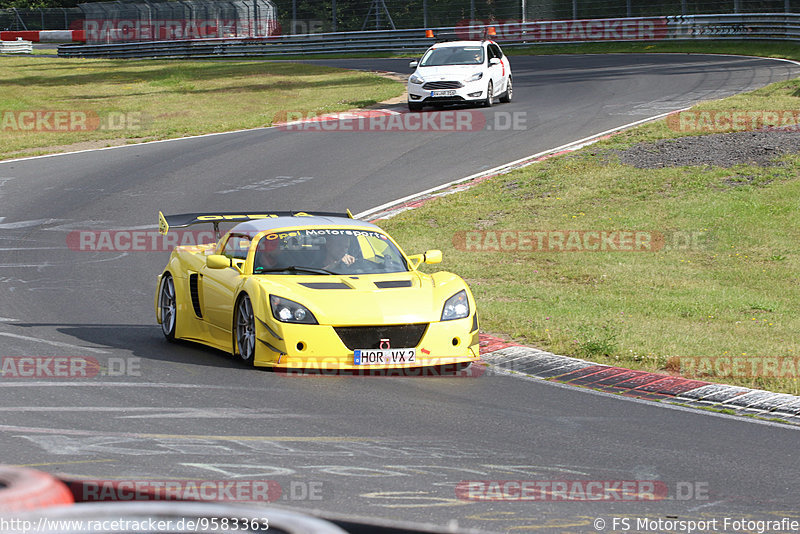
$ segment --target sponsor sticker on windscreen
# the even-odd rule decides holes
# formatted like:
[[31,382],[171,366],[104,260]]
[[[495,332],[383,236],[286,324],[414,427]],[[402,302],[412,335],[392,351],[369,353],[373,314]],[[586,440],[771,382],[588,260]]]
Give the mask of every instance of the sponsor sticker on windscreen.
[[412,348],[400,348],[396,349],[356,349],[354,352],[354,365],[375,365],[398,364],[412,363],[416,362],[416,349]]

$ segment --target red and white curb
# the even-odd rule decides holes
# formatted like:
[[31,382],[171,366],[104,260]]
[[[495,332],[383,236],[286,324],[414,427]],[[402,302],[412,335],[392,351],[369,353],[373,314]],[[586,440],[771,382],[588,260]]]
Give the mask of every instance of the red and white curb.
[[486,363],[491,371],[507,374],[518,374],[646,400],[663,401],[692,407],[731,411],[736,415],[750,415],[767,419],[776,419],[795,424],[800,424],[800,397],[791,395],[690,379],[678,376],[626,369],[558,355],[537,349],[507,342],[481,333],[480,340],[482,361]]
[[27,30],[25,31],[0,31],[0,41],[15,41],[19,39],[34,42],[86,42],[85,30]]

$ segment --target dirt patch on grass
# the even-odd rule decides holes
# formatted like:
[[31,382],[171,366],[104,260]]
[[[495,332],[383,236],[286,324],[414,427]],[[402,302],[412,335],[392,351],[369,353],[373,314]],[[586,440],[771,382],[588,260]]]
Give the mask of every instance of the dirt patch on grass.
[[770,130],[768,131],[753,131],[682,137],[637,144],[626,150],[614,150],[622,163],[639,168],[657,168],[683,166],[706,166],[729,167],[740,164],[746,164],[764,166],[785,154],[800,153],[800,132],[785,130]]

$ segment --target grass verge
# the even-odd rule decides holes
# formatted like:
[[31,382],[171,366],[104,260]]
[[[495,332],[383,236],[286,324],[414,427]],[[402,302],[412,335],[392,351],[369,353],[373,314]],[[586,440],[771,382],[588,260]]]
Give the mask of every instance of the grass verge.
[[[0,66],[5,74],[0,82],[0,121],[0,159],[58,151],[58,147],[90,142],[96,147],[123,142],[135,142],[267,126],[285,116],[287,111],[306,113],[333,112],[368,106],[402,94],[403,84],[372,74],[311,65],[254,61],[144,61],[10,57],[2,56]],[[40,125],[18,114],[26,111],[66,111],[65,122],[57,128],[55,115],[41,118]]]
[[[444,196],[382,223],[400,242],[415,243],[415,249],[441,248],[444,252],[443,268],[459,273],[467,280],[477,298],[483,331],[506,333],[511,339],[558,353],[614,365],[798,394],[799,319],[796,303],[800,300],[800,227],[796,218],[800,188],[800,155],[788,155],[767,166],[739,165],[730,168],[694,166],[641,169],[621,163],[616,152],[641,142],[686,134],[671,130],[663,120],[632,129],[571,154],[553,158],[482,183],[463,193]],[[562,231],[566,243],[571,231],[613,231],[638,230],[664,236],[663,246],[652,252],[597,251],[555,252],[519,251],[517,233],[503,252],[502,231]],[[715,109],[799,109],[800,81],[777,83],[757,91],[700,106]],[[534,233],[532,249],[539,244]]]

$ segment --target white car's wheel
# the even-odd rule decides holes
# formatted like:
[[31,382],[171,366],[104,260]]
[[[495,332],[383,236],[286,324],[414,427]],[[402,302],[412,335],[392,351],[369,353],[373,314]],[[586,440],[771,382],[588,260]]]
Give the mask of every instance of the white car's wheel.
[[423,104],[419,103],[413,103],[409,101],[408,103],[408,107],[411,112],[417,112],[422,110],[423,108]]
[[493,92],[493,83],[490,81],[487,88],[487,94],[483,104],[486,107],[491,107],[493,104],[494,95]]
[[244,362],[252,363],[254,359],[256,338],[255,333],[255,321],[251,302],[248,296],[244,295],[239,301],[236,310],[235,326],[236,338],[236,342],[239,355]]
[[507,87],[505,93],[499,98],[500,102],[507,103],[511,102],[513,95],[512,77],[510,75],[507,82]]
[[159,296],[159,306],[161,318],[161,326],[162,332],[167,340],[172,341],[175,339],[176,325],[176,296],[173,278],[170,274],[165,274],[162,278]]

